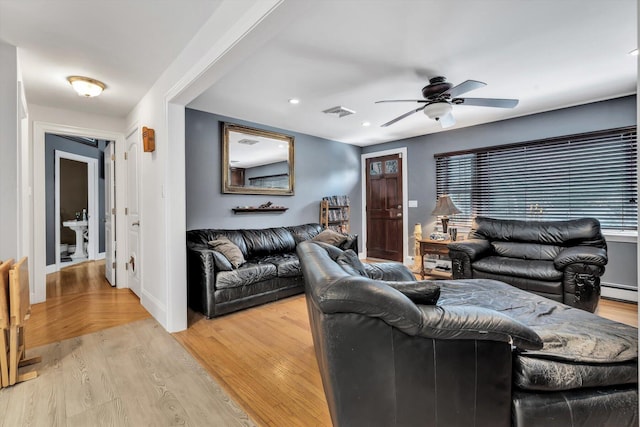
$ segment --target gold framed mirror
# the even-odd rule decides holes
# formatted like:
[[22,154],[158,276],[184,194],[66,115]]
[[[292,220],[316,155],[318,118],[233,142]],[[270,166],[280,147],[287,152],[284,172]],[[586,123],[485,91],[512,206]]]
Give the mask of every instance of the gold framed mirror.
[[294,136],[258,129],[230,123],[224,123],[222,133],[222,171],[223,193],[250,194],[294,195]]

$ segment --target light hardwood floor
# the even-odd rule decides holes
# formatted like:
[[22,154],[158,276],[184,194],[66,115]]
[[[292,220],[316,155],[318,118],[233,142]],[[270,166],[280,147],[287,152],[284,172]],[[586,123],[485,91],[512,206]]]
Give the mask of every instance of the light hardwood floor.
[[[203,367],[260,426],[327,426],[331,425],[313,348],[304,296],[300,295],[283,300],[209,320],[198,314],[190,313],[189,329],[173,335],[200,363]],[[140,306],[137,297],[129,291],[113,289],[103,279],[104,270],[100,263],[86,263],[48,277],[48,302],[33,306],[33,315],[27,325],[27,344],[29,348],[45,343],[49,343],[149,317],[148,313]],[[637,326],[637,305],[603,299],[598,313],[604,317]],[[24,399],[33,400],[34,396],[24,395]],[[0,413],[3,405],[0,398]]]
[[111,287],[105,278],[104,261],[88,262],[65,268],[59,272],[47,275],[47,302],[32,305],[32,313],[25,335],[26,343],[30,348],[90,333],[150,317],[150,315],[140,304],[139,298],[128,289],[118,289]]
[[[332,426],[313,347],[305,300],[303,294],[283,300],[213,319],[207,319],[198,314],[192,314],[189,329],[174,335],[203,366],[251,416],[259,424],[265,426]],[[602,299],[599,315],[636,326],[638,322],[637,305]]]

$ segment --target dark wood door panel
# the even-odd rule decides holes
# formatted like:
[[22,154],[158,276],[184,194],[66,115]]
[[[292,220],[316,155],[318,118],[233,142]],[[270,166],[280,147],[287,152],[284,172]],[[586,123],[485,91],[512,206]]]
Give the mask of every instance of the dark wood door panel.
[[403,251],[403,220],[402,216],[403,212],[402,168],[400,155],[390,155],[367,159],[366,164],[366,195],[367,235],[367,257],[402,261]]

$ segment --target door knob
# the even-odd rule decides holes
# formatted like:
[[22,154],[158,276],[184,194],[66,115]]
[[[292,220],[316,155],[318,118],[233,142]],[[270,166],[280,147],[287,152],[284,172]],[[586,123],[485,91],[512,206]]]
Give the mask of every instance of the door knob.
[[402,217],[402,213],[399,212],[399,214],[398,212],[396,216],[398,217]]
[[132,223],[132,226],[138,226],[140,225],[140,221],[136,221]]
[[400,205],[402,204],[398,205],[397,209],[402,209],[402,205]]

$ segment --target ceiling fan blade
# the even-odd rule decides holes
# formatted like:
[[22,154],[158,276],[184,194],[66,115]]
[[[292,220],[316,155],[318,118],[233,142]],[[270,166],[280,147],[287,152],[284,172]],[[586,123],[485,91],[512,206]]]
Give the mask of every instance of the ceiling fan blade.
[[449,95],[453,98],[458,96],[464,93],[486,86],[486,83],[478,81],[472,80],[468,80],[442,93],[441,95]]
[[481,106],[487,107],[508,108],[513,108],[518,105],[519,101],[518,99],[508,99],[486,98],[457,98],[450,101],[456,105]]
[[402,115],[397,117],[390,121],[380,126],[383,127],[387,127],[411,115],[424,109],[425,105],[414,110],[412,110]]
[[451,127],[455,125],[456,121],[452,114],[450,113],[449,113],[437,119],[440,124],[442,128],[447,128]]
[[424,99],[420,100],[414,99],[406,99],[404,100],[387,100],[375,101],[376,105],[378,103],[383,103],[402,102],[423,102],[425,103],[430,101]]

